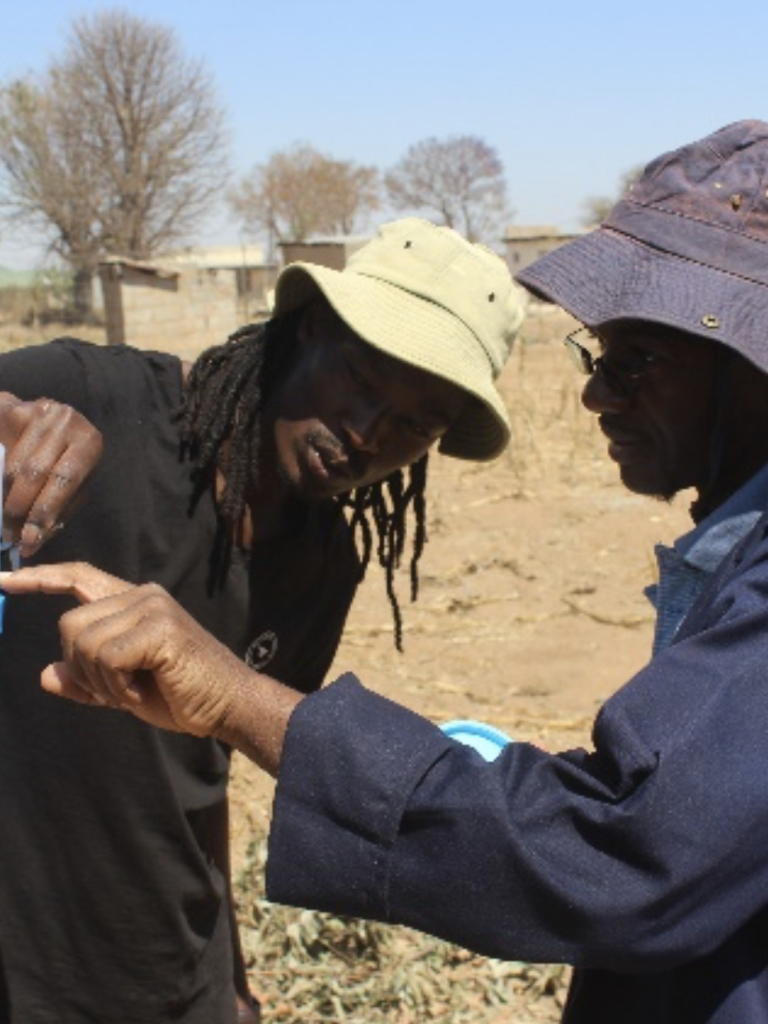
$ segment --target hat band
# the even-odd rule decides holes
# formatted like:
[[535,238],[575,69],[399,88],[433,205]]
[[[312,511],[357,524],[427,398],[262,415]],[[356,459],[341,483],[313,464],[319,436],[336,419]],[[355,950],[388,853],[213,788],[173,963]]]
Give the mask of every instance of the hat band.
[[611,229],[667,253],[755,283],[768,286],[768,245],[745,232],[743,227],[738,228],[694,219],[678,212],[638,205],[625,200],[616,205],[602,227]]

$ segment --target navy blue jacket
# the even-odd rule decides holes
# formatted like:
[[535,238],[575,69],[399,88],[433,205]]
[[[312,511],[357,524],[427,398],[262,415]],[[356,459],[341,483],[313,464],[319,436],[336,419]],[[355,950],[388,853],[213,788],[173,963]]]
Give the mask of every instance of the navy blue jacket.
[[267,873],[268,895],[272,900],[413,926],[493,957],[574,964],[577,969],[564,1021],[579,1024],[768,1024],[768,520],[765,516],[722,565],[689,614],[675,641],[603,706],[593,729],[594,748],[551,755],[525,743],[513,743],[493,764],[446,737],[428,721],[369,692],[349,675],[303,702],[292,716],[276,796]]

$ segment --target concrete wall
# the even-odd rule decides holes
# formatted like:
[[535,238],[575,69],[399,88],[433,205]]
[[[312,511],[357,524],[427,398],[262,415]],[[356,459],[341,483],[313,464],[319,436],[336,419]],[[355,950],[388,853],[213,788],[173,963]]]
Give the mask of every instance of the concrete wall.
[[276,271],[273,267],[251,268],[210,268],[187,266],[166,269],[116,260],[100,265],[100,276],[103,290],[108,343],[127,344],[140,348],[172,352],[185,357],[193,357],[209,346],[223,342],[238,327],[268,315],[268,295],[273,286]]

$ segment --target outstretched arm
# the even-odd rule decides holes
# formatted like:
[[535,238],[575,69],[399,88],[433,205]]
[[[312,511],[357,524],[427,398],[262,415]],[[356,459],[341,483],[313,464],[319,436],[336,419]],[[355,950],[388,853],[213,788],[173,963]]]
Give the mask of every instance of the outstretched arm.
[[276,776],[289,718],[302,696],[291,689],[252,670],[209,634],[158,585],[131,586],[82,562],[21,569],[1,576],[2,588],[9,594],[38,593],[72,593],[82,603],[60,619],[63,660],[45,668],[40,681],[48,692],[90,705],[101,705],[129,712],[148,723],[164,729],[217,738],[238,749],[269,773]]

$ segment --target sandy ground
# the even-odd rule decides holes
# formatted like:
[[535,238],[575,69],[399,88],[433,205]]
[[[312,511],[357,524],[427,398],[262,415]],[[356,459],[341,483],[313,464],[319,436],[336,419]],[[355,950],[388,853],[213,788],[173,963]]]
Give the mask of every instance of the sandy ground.
[[[352,612],[331,677],[353,669],[369,687],[439,722],[461,716],[494,723],[519,740],[531,740],[553,751],[589,744],[591,722],[600,704],[647,661],[652,635],[652,611],[642,591],[655,577],[654,543],[670,540],[689,525],[684,495],[671,507],[624,491],[595,421],[580,405],[580,381],[559,343],[565,322],[560,314],[540,315],[528,328],[500,382],[514,423],[511,449],[493,464],[477,466],[438,456],[432,459],[429,484],[429,541],[421,562],[421,592],[416,605],[406,604],[406,577],[400,581],[405,623],[405,654],[394,652],[390,614],[379,569],[372,567]],[[233,833],[237,862],[252,836],[268,827],[271,785],[240,759],[235,763]],[[492,1020],[528,1021],[524,1006]],[[555,1020],[558,1015],[554,1007],[537,1019]]]

